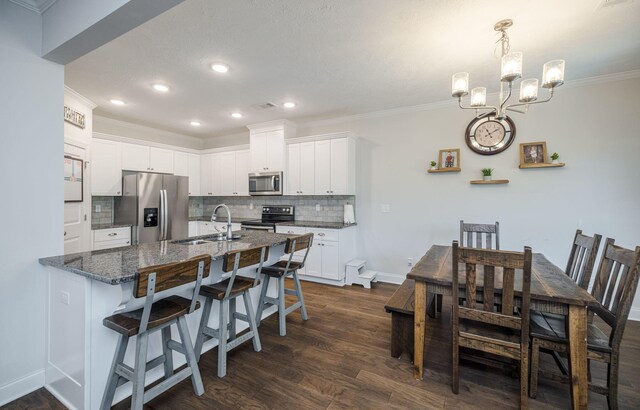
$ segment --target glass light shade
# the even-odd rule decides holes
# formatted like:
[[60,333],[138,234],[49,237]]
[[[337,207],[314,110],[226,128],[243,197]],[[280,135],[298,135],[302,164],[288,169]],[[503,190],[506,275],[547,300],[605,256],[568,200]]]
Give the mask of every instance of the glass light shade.
[[465,72],[460,72],[452,75],[452,96],[457,97],[461,97],[467,95],[469,90],[469,74]]
[[521,81],[519,101],[525,103],[531,102],[537,100],[538,94],[538,79],[529,79]]
[[471,90],[471,97],[470,106],[473,107],[484,107],[486,104],[486,88],[484,87],[477,87]]
[[542,87],[547,88],[553,88],[559,86],[563,84],[564,80],[565,60],[553,60],[544,64],[543,69],[543,82]]
[[503,56],[501,62],[501,81],[507,82],[511,82],[521,77],[522,73],[522,64],[523,56],[522,52],[513,52]]

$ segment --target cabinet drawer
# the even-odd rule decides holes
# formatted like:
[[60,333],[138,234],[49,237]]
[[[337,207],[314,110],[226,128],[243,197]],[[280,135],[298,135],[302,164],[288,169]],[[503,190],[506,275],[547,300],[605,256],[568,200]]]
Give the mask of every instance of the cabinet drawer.
[[311,228],[307,228],[306,231],[308,233],[314,233],[314,241],[339,241],[339,229],[329,229]]
[[278,233],[287,234],[302,235],[306,233],[306,228],[302,227],[288,226],[276,226],[276,232]]
[[131,227],[123,227],[121,228],[106,229],[94,230],[94,242],[110,241],[119,240],[131,240]]
[[94,242],[93,249],[94,250],[98,250],[116,248],[120,247],[129,246],[131,245],[130,240],[131,239],[119,239],[121,240],[106,241],[98,242]]

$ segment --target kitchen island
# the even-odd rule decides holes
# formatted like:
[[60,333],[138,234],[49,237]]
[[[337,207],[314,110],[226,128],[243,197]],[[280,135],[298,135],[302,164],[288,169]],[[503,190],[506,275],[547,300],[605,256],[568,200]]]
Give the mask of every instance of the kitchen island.
[[[283,254],[287,235],[257,231],[242,231],[240,239],[229,241],[217,241],[195,244],[167,241],[43,258],[39,262],[47,268],[47,327],[46,331],[47,359],[45,377],[45,387],[68,407],[92,409],[99,407],[119,335],[101,325],[104,318],[118,312],[141,308],[145,300],[133,298],[133,288],[138,268],[180,261],[204,254],[210,255],[212,259],[210,275],[204,279],[203,284],[215,283],[223,279],[222,263],[223,255],[229,251],[267,245],[270,249],[268,264],[275,263]],[[202,308],[187,317],[191,338],[195,341]],[[148,357],[155,357],[162,352],[159,334],[150,337]],[[187,297],[194,284],[189,284],[158,294],[158,299],[175,293]],[[117,389],[114,404],[131,394],[130,382]],[[147,385],[163,376],[162,368],[158,367],[148,373],[146,381]],[[217,313],[218,305],[214,304],[209,325],[217,328]],[[262,284],[249,292],[256,307]],[[174,369],[185,364],[184,356],[177,353],[174,357]],[[255,268],[249,267],[239,271],[239,275],[255,277]],[[217,346],[217,340],[209,340],[203,347],[203,353]],[[132,366],[135,349],[129,348],[125,361]],[[263,318],[277,311],[275,306],[264,310]],[[237,330],[242,332],[248,325],[239,320]],[[172,329],[173,338],[178,339],[177,331]],[[243,306],[238,305],[238,311],[244,314]],[[188,239],[211,239],[206,236]],[[275,282],[273,288],[269,293],[275,294]],[[134,337],[129,343],[135,343]]]

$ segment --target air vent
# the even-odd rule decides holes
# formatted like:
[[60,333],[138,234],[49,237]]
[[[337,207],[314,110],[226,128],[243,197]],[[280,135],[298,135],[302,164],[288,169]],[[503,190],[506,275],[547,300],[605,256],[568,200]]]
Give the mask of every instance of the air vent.
[[631,3],[635,0],[602,0],[598,6],[598,9],[610,8],[616,6],[627,3]]
[[274,108],[276,107],[276,105],[272,103],[268,102],[265,103],[252,105],[254,106],[251,106],[255,109],[260,110],[264,110]]

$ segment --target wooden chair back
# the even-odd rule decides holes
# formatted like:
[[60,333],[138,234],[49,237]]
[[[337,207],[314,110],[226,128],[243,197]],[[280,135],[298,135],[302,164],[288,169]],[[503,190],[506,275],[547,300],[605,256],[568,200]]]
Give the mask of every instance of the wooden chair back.
[[602,236],[596,233],[593,237],[582,234],[582,230],[577,230],[573,241],[565,273],[583,289],[588,290],[591,279],[593,268],[595,264],[596,256]]
[[[499,222],[492,224],[487,224],[465,223],[462,219],[460,222],[460,246],[472,248],[494,249],[498,250],[500,249],[499,242]],[[485,240],[483,246],[483,235]]]
[[147,296],[150,275],[155,272],[155,281],[154,292],[158,292],[174,288],[184,284],[196,281],[198,275],[198,271],[201,261],[203,264],[202,278],[206,278],[209,274],[211,259],[211,255],[201,255],[184,261],[146,267],[138,269],[138,276],[135,282],[134,289],[134,296],[138,298]]
[[237,275],[238,269],[254,265],[258,265],[255,276],[253,286],[257,286],[264,262],[268,259],[269,251],[269,246],[260,246],[227,252],[224,256],[222,269],[224,273],[232,272],[225,292],[224,299],[229,298],[232,292],[235,279]]
[[[458,246],[458,241],[453,241],[452,276],[453,324],[458,323],[460,319],[466,319],[518,330],[521,330],[522,337],[528,340],[529,328],[529,316],[532,256],[530,247],[525,247],[523,252],[476,249]],[[521,303],[521,316],[514,316],[515,283],[516,273],[522,276]],[[463,307],[460,305],[459,284],[459,263],[465,264],[465,298]],[[482,303],[477,303],[476,298],[478,280],[477,273],[479,264],[482,266]],[[496,296],[502,300],[496,302]]]
[[311,248],[313,242],[314,234],[312,233],[308,233],[292,238],[287,238],[285,249],[285,254],[290,254],[302,250]]
[[592,293],[601,305],[590,309],[603,319],[612,329],[610,336],[610,346],[615,349],[619,348],[626,323],[638,285],[639,278],[640,246],[636,247],[634,251],[615,245],[613,239],[607,237]]

